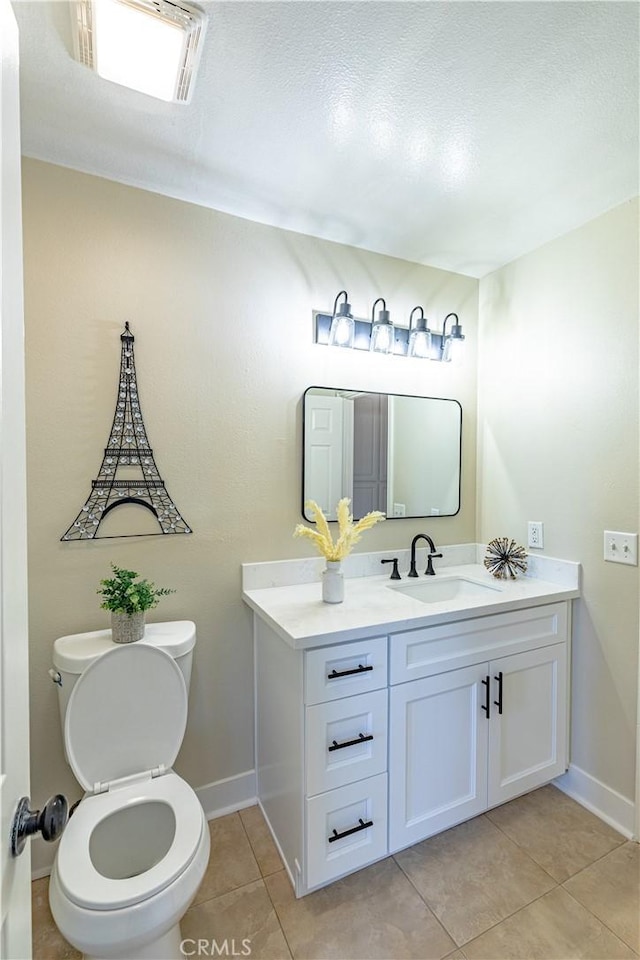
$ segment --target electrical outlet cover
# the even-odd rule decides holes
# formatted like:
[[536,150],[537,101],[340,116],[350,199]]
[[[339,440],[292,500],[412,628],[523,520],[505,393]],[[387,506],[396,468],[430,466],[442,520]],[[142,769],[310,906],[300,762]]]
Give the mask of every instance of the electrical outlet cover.
[[543,548],[544,542],[544,526],[542,521],[528,521],[528,548],[540,549]]

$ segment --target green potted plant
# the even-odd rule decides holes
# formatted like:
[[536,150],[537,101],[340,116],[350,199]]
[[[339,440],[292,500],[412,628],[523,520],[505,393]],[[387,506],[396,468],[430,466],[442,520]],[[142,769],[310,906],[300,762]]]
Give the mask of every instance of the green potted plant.
[[115,643],[127,643],[139,640],[144,636],[146,611],[157,606],[161,597],[176,591],[165,588],[156,588],[154,583],[144,579],[136,581],[138,573],[121,568],[112,563],[113,577],[101,580],[97,593],[104,597],[101,607],[111,612],[112,638]]

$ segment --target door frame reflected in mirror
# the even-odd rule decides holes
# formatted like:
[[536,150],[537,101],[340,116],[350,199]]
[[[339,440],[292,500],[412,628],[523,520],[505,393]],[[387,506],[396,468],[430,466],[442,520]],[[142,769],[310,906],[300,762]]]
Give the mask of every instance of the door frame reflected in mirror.
[[[391,519],[454,516],[459,512],[461,503],[462,439],[462,407],[458,400],[320,386],[310,386],[303,393],[302,516],[310,521],[303,504],[310,499],[317,502],[329,520],[334,520],[337,501],[345,496],[351,498],[353,517],[358,519],[370,510],[380,509]],[[424,443],[416,442],[419,435],[424,437]]]

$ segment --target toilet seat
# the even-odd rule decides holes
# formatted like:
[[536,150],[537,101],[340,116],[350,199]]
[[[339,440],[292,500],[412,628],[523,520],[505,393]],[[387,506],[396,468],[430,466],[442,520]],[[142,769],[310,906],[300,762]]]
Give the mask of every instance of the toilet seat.
[[115,647],[90,664],[79,677],[70,695],[65,716],[64,739],[69,762],[78,781],[87,790],[94,793],[105,791],[112,782],[147,771],[172,767],[183,740],[187,717],[187,692],[183,675],[175,660],[162,649],[134,643]]
[[[70,901],[82,907],[102,912],[130,906],[153,896],[173,882],[182,873],[196,855],[206,823],[200,802],[191,787],[175,773],[169,772],[158,777],[118,787],[108,792],[85,798],[77,808],[66,829],[57,852],[56,867],[60,886]],[[122,879],[111,879],[102,875],[93,864],[90,854],[90,842],[92,833],[109,815],[125,808],[158,801],[166,803],[173,811],[175,822],[175,831],[172,842],[167,852],[158,863],[136,876]]]

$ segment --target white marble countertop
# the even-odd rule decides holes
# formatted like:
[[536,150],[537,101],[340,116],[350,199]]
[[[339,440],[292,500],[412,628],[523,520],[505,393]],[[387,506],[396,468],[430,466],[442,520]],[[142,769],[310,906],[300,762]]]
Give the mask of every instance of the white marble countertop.
[[[479,562],[444,566],[434,579],[443,580],[453,577],[462,577],[481,582],[494,589],[478,595],[426,603],[398,591],[395,587],[433,580],[423,576],[416,580],[391,581],[388,575],[346,578],[344,602],[337,604],[324,603],[321,598],[321,585],[319,581],[255,589],[244,589],[243,600],[293,648],[304,649],[357,639],[377,633],[383,634],[540,605],[579,597],[579,564],[551,560],[544,572],[554,575],[555,582],[527,575],[515,580],[496,580]],[[572,569],[566,570],[555,578],[558,567]]]

